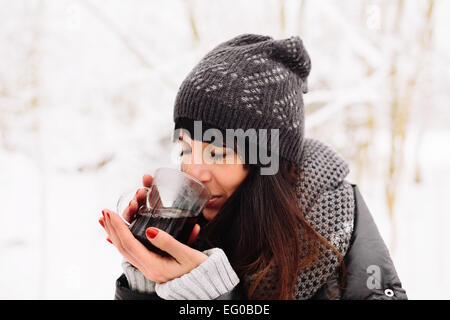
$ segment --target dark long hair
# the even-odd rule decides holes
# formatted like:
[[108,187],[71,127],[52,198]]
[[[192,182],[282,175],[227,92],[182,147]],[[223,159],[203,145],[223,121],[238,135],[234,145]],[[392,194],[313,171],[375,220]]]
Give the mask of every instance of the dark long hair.
[[[345,282],[345,267],[342,256],[329,242],[314,230],[302,214],[295,188],[295,183],[301,172],[290,162],[280,158],[280,165],[278,173],[273,175],[260,175],[259,165],[244,164],[245,168],[249,170],[247,177],[224,204],[214,219],[203,226],[200,235],[209,247],[219,247],[224,250],[233,268],[238,275],[240,279],[253,279],[244,283],[248,299],[294,299],[295,286],[299,272],[312,265],[320,256],[319,244],[325,245],[334,252],[339,260],[342,273],[340,288]],[[276,282],[276,290],[264,290],[264,283],[267,279]]]

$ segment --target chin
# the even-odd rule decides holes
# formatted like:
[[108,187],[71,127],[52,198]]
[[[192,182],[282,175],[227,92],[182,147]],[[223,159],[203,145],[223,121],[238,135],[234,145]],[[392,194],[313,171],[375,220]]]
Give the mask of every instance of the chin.
[[202,212],[205,219],[209,221],[213,219],[217,214],[219,210],[217,209],[204,208]]

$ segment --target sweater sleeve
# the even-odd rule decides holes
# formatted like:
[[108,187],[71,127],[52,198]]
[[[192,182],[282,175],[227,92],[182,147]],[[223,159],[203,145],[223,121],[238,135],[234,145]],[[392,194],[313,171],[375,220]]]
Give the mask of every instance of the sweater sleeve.
[[203,252],[209,257],[204,262],[192,270],[188,273],[164,283],[155,283],[155,289],[158,296],[167,300],[206,300],[215,299],[233,290],[239,282],[239,278],[231,266],[223,250],[219,248],[213,248]]
[[131,290],[136,291],[140,293],[150,293],[155,292],[155,282],[149,280],[136,268],[125,259],[122,262],[122,268],[128,282],[129,286]]

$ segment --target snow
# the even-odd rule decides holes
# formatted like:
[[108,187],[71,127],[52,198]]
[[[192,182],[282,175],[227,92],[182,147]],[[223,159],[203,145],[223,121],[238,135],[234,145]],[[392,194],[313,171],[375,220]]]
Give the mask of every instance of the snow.
[[[280,22],[280,1],[231,1],[133,1],[126,4],[119,0],[101,1],[2,1],[4,9],[0,13],[0,225],[0,299],[113,299],[116,278],[121,274],[121,257],[115,248],[105,240],[106,236],[98,221],[103,208],[114,209],[120,194],[140,185],[143,173],[151,173],[160,166],[175,166],[171,160],[172,108],[178,86],[196,62],[208,51],[221,42],[241,33],[255,32],[280,38],[300,34],[312,59],[312,71],[309,82],[309,92],[304,98],[307,105],[306,135],[320,139],[332,146],[348,160],[351,168],[349,180],[357,183],[388,247],[403,285],[411,299],[449,299],[450,241],[446,238],[450,217],[445,201],[450,193],[450,149],[449,68],[450,48],[448,44],[450,2],[436,0],[433,16],[433,42],[424,49],[421,45],[427,1],[408,1],[398,33],[392,32],[397,8],[388,0],[368,1],[306,1],[301,12],[301,1],[286,0],[284,30]],[[386,180],[391,148],[390,114],[391,90],[390,67],[394,55],[398,56],[396,86],[401,97],[407,94],[408,82],[416,76],[416,87],[412,90],[402,165],[397,188],[393,221],[389,217],[385,195]],[[361,175],[357,176],[356,144],[369,142]],[[192,32],[188,10],[192,11],[199,37],[198,42]],[[414,181],[417,164],[421,174],[420,184]],[[373,128],[361,125],[373,116]]]

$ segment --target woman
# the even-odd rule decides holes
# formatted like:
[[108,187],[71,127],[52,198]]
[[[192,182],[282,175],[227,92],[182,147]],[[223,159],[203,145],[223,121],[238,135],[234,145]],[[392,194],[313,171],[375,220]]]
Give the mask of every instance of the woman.
[[[218,45],[197,64],[180,86],[174,107],[175,137],[182,144],[181,169],[203,182],[216,197],[202,212],[202,219],[193,229],[188,246],[181,244],[163,231],[153,228],[147,229],[147,237],[154,245],[171,254],[175,259],[163,258],[145,249],[133,236],[117,214],[105,208],[100,222],[108,234],[108,239],[124,257],[124,273],[116,283],[117,299],[341,299],[407,299],[406,292],[402,287],[386,247],[356,186],[344,180],[349,171],[346,161],[322,142],[304,137],[304,115],[303,94],[307,92],[307,80],[311,67],[310,58],[299,37],[277,40],[264,35],[244,34]],[[207,129],[214,129],[225,137],[231,128],[236,133],[231,144],[205,138]],[[141,198],[138,193],[123,216],[131,221]],[[201,134],[195,134],[196,121],[202,121]],[[144,186],[151,186],[152,176],[143,177]],[[201,162],[192,161],[196,153],[201,154]],[[259,133],[250,137],[251,130]]]

